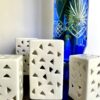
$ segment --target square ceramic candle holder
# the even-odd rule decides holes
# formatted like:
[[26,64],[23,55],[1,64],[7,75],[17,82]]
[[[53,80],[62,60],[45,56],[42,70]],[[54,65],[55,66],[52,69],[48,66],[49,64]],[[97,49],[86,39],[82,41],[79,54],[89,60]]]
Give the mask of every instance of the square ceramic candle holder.
[[23,98],[23,57],[18,55],[19,56],[15,55],[0,55],[0,100],[22,100]]
[[64,44],[62,40],[31,40],[30,45],[30,98],[33,99],[37,99],[50,100],[48,99],[52,100],[56,99],[57,100],[62,99],[63,89],[63,61],[64,53],[63,55],[64,49]]
[[69,95],[75,100],[100,100],[100,57],[91,55],[74,55],[70,57],[70,80],[69,85],[70,83],[69,90]]
[[21,55],[23,55],[23,65],[24,67],[23,66],[24,75],[29,75],[29,54],[30,44],[30,40],[34,39],[36,38],[17,38],[16,41],[16,54]]

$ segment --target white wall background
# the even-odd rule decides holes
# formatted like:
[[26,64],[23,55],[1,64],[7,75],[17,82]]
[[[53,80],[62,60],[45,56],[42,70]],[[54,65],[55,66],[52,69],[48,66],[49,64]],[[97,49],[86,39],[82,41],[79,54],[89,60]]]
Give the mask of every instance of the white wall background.
[[[15,38],[18,37],[29,37],[46,38],[52,38],[53,27],[52,22],[53,24],[53,0],[0,0],[0,54],[9,53],[13,53],[15,45]],[[91,54],[96,54],[100,55],[100,18],[100,11],[99,13],[100,5],[100,0],[88,0],[90,1],[89,8],[90,8],[89,11],[88,36],[88,45],[85,52]]]
[[9,53],[13,53],[13,52],[15,48],[15,38],[18,37],[29,37],[46,38],[50,38],[52,37],[53,25],[52,26],[53,20],[53,0],[0,0],[0,54]]
[[91,54],[100,55],[100,0],[88,0],[90,1],[89,8],[89,15],[88,30],[88,45],[86,51],[86,53]]

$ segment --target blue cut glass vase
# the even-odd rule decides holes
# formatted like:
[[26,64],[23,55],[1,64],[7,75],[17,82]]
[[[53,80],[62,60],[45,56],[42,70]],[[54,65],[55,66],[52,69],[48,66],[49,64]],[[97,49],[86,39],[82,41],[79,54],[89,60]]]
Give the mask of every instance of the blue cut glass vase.
[[88,0],[54,0],[54,31],[53,35],[54,39],[60,39],[64,40],[65,45],[64,50],[64,61],[65,63],[69,61],[69,56],[75,54],[80,54],[84,53],[85,48],[87,44],[87,30],[88,8]]
[[89,9],[88,5],[89,3],[88,1],[90,0],[54,0],[54,27],[53,38],[56,39],[60,39],[64,40],[64,64],[65,62],[64,71],[64,80],[68,80],[69,76],[69,64],[68,66],[69,60],[69,56],[72,55],[76,54],[80,54],[84,53],[84,51],[87,45],[87,29],[88,13],[88,7]]

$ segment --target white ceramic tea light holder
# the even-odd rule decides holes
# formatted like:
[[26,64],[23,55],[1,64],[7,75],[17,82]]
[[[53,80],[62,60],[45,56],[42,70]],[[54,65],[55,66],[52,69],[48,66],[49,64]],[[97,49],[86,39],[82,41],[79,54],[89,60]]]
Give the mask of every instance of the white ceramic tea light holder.
[[63,91],[63,61],[64,53],[63,55],[64,51],[64,42],[61,40],[47,40],[42,39],[38,40],[31,40],[30,45],[30,69],[29,73],[30,79],[30,98],[33,99],[39,99],[46,100],[44,99],[53,100],[58,100],[62,99]]
[[23,67],[24,75],[29,75],[29,56],[30,44],[30,40],[37,39],[35,38],[16,38],[16,54],[21,55],[23,55]]
[[22,100],[23,98],[23,57],[19,55],[0,55],[0,100]]
[[75,100],[100,100],[100,57],[98,56],[88,55],[82,54],[84,55],[74,55],[70,57],[70,71],[69,86],[69,96],[73,98]]

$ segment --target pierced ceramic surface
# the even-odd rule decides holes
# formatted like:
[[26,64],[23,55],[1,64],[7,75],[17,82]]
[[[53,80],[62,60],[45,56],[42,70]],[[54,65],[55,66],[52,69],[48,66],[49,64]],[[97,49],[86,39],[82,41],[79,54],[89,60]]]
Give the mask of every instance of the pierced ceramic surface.
[[33,99],[52,99],[50,100],[57,99],[62,99],[62,96],[63,92],[62,94],[63,82],[63,53],[64,45],[63,41],[59,40],[32,40],[30,44],[30,98]]
[[22,100],[23,98],[23,67],[22,56],[15,56],[11,55],[7,56],[8,55],[4,56],[0,56],[0,100]]
[[100,77],[100,57],[96,56],[84,55],[78,55],[76,56],[71,56],[70,59],[70,79],[69,94],[74,100],[100,100],[100,79],[99,81]]
[[30,44],[30,40],[34,39],[36,38],[17,38],[16,41],[16,54],[20,54],[24,56],[23,57],[24,69],[23,68],[24,72],[24,75],[29,75],[29,54]]

